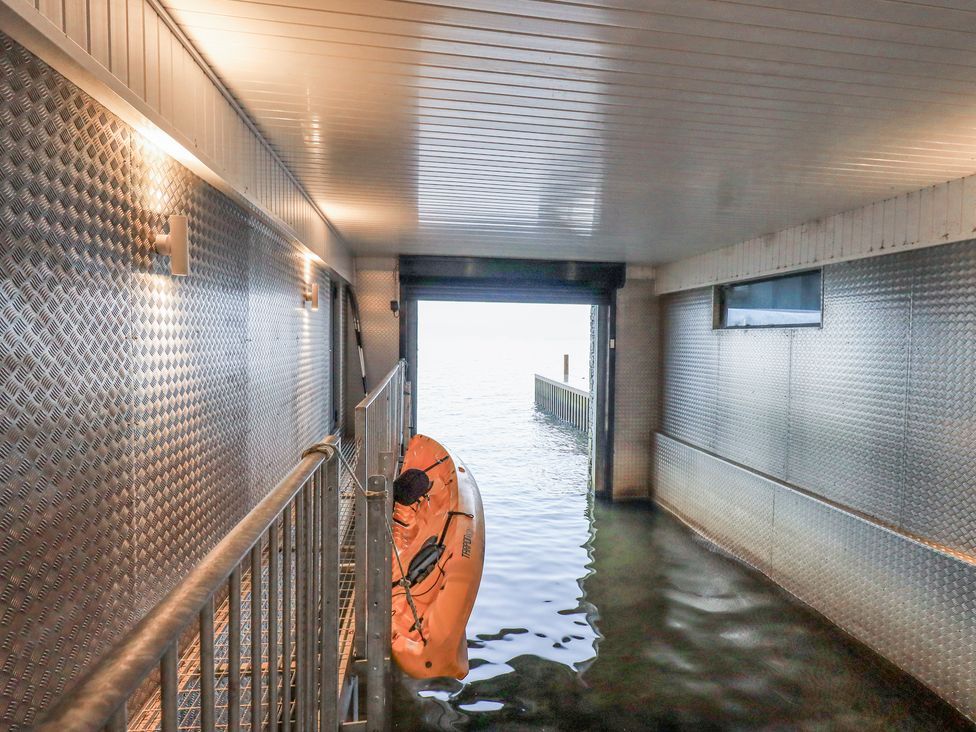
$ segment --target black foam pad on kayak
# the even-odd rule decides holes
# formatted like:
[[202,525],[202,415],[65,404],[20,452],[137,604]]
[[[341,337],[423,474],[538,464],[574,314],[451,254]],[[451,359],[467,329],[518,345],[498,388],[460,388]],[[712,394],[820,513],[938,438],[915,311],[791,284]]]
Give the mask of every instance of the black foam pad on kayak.
[[431,480],[425,471],[413,468],[402,472],[394,481],[394,500],[398,503],[405,505],[411,505],[417,502],[429,492],[432,486]]
[[422,581],[431,573],[442,555],[445,549],[444,545],[438,543],[436,537],[430,537],[421,548],[410,562],[408,569],[407,578],[411,586],[413,586]]

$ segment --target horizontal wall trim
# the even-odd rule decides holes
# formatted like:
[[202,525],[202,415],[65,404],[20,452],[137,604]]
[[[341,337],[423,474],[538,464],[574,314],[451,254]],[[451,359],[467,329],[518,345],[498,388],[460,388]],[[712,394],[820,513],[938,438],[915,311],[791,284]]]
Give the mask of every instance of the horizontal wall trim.
[[879,256],[908,250],[926,248],[972,239],[976,230],[976,174],[898,195],[857,208],[804,223],[691,257],[664,264],[657,268],[656,291],[660,294],[806,269],[827,264]]
[[816,502],[826,507],[924,548],[932,550],[944,556],[976,567],[976,556],[956,550],[913,534],[844,504],[828,499],[798,485],[784,481],[681,439],[658,431],[656,435],[667,439],[682,446],[719,461],[733,468],[744,471],[777,487]]
[[[130,83],[127,71],[110,68],[111,62],[95,57],[93,36],[89,27],[85,47],[28,0],[0,0],[0,29],[167,152],[200,177],[240,205],[252,210],[286,238],[295,240],[320,259],[335,274],[349,281],[352,276],[351,257],[343,238],[232,95],[157,0],[137,0],[144,16],[151,13],[160,28],[154,51],[158,56],[165,50],[174,66],[166,77],[171,88],[166,111],[161,100],[154,104],[149,92],[145,77],[136,84]],[[162,75],[146,54],[145,65],[155,73],[153,96],[161,96]],[[130,37],[102,39],[129,49]],[[85,5],[85,23],[91,23],[90,9]],[[167,48],[163,49],[163,30],[167,36]],[[195,111],[194,106],[206,107],[205,111]],[[186,56],[176,60],[176,52]],[[139,31],[140,44],[146,43]],[[178,79],[177,68],[185,78]]]

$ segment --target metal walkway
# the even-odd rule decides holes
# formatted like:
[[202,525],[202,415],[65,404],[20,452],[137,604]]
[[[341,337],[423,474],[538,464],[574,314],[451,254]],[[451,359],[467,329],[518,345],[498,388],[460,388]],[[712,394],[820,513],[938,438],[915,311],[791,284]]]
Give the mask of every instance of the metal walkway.
[[[339,527],[340,545],[339,598],[339,670],[337,694],[341,697],[348,684],[355,616],[355,560],[354,529],[356,501],[354,480],[346,471],[341,469]],[[201,659],[200,636],[196,635],[180,659],[178,669],[179,688],[177,701],[178,731],[201,729],[200,699]],[[228,596],[215,610],[214,621],[215,700],[216,712],[214,723],[217,730],[228,730],[229,667],[230,649],[230,601]],[[253,670],[250,648],[245,644],[241,649],[239,696],[241,709],[240,730],[251,730],[251,689]],[[129,732],[162,732],[162,709],[159,694],[153,694],[129,722]],[[261,619],[261,649],[269,648],[270,578],[269,547],[265,547],[262,564]],[[250,637],[253,599],[251,569],[243,573],[241,581],[241,637]],[[264,652],[261,659],[262,696],[264,713],[261,727],[271,728],[268,680],[269,676],[269,654]],[[358,456],[355,444],[346,440],[340,448],[347,463],[353,467],[357,464]],[[278,627],[283,627],[283,582],[277,582],[278,604]],[[288,714],[292,719],[296,715],[294,695]],[[278,673],[284,678],[285,670],[279,660]],[[288,674],[295,674],[295,664],[291,662]],[[279,727],[284,710],[278,706]],[[291,608],[291,623],[295,622],[295,608]],[[293,524],[291,546],[296,546]],[[283,657],[279,639],[279,659]],[[292,584],[297,579],[292,571]],[[340,719],[346,710],[340,709]]]
[[[381,732],[389,727],[390,629],[390,483],[395,475],[406,439],[409,391],[405,381],[406,363],[401,361],[355,408],[355,441],[347,443],[333,435],[307,449],[298,465],[253,508],[197,565],[50,710],[36,729],[40,732],[159,732],[274,729],[283,732],[313,732],[343,728]],[[366,720],[358,718],[358,682],[366,684]]]

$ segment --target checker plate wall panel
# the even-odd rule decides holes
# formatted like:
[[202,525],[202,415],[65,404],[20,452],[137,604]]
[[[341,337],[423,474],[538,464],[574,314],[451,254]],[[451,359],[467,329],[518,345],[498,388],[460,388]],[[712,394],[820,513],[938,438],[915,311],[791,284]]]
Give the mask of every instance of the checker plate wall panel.
[[[328,275],[322,270],[309,264],[305,274],[301,279],[319,284],[319,308],[315,311],[305,304],[298,310],[299,322],[296,357],[292,361],[292,369],[297,368],[298,383],[295,395],[296,401],[294,412],[296,427],[296,438],[284,469],[285,473],[297,464],[307,446],[321,439],[331,431],[331,330],[330,283]],[[294,278],[290,278],[282,283],[282,294],[294,289]],[[278,251],[287,251],[282,240],[277,247]]]
[[[727,521],[729,488],[751,481],[773,485],[771,530],[772,559],[757,566],[842,627],[918,677],[970,716],[976,716],[976,616],[973,598],[976,575],[976,429],[972,417],[976,408],[976,241],[825,267],[824,328],[793,330],[787,389],[789,416],[784,430],[781,407],[762,397],[750,403],[744,374],[762,382],[767,360],[782,358],[779,345],[733,351],[729,333],[702,331],[712,312],[708,288],[662,298],[664,430],[656,440],[658,500],[737,555],[753,562],[762,543],[747,523]],[[785,444],[788,483],[835,504],[831,505],[750,471],[769,472],[761,451],[749,457],[721,439],[725,419],[737,423],[742,444]],[[719,349],[716,400],[709,399],[705,377]],[[744,400],[724,410],[723,385],[732,380]],[[756,511],[740,491],[741,507]],[[747,471],[725,460],[745,464]]]
[[825,327],[821,329],[799,329],[794,332],[788,481],[839,503],[849,506],[896,526],[901,514],[905,457],[904,444],[905,403],[908,385],[908,340],[910,333],[911,255],[900,254],[837,265],[825,271]]
[[46,705],[132,622],[133,565],[131,443],[133,430],[130,251],[127,232],[129,133],[121,124],[0,34],[0,409],[0,602],[3,614],[0,623],[0,729],[21,729],[31,725],[36,709]]
[[[976,242],[968,242],[833,265],[824,269],[824,328],[742,333],[710,330],[711,288],[679,293],[662,298],[664,355],[662,432],[759,471],[780,477],[771,461],[781,451],[786,460],[786,481],[950,549],[976,554],[976,443],[976,254]],[[765,340],[772,333],[792,339],[788,384],[775,384],[779,398],[770,398],[769,372],[781,373],[782,348],[776,338]],[[752,348],[734,347],[737,337],[755,338]],[[782,399],[789,403],[789,420],[783,423]]]
[[[265,266],[251,273],[248,306],[248,340],[249,344],[247,409],[248,415],[247,452],[248,492],[252,501],[260,494],[260,488],[286,469],[296,438],[297,423],[287,417],[295,411],[297,404],[298,373],[287,367],[294,357],[300,335],[301,294],[297,289],[286,290],[287,282],[300,280],[302,263],[297,252],[290,251],[282,242],[263,227],[256,227],[250,255],[255,262],[264,259]],[[262,423],[274,425],[276,429],[262,429]]]
[[734,473],[723,468],[727,465],[699,450],[658,433],[655,437],[656,457],[655,469],[656,479],[655,484],[657,501],[695,526],[712,540],[751,565],[760,568],[768,565],[772,550],[773,508],[773,484],[745,471]]
[[[303,449],[325,434],[330,407],[328,305],[312,314],[301,303],[303,283],[316,279],[327,294],[328,277],[270,229],[153,148],[64,79],[0,34],[0,342],[3,348],[0,375],[0,498],[3,508],[0,538],[3,616],[0,625],[0,730],[21,731],[89,665],[127,630],[293,466]],[[169,277],[168,262],[152,253],[151,240],[170,212],[189,215],[192,267],[188,278]]]
[[[248,429],[247,442],[249,495],[255,502],[300,460],[302,450],[328,432],[331,389],[329,365],[330,331],[330,284],[327,276],[311,264],[301,250],[259,222],[252,231],[248,328]],[[319,309],[315,312],[302,302],[301,291],[294,283],[319,284]]]
[[662,397],[662,431],[671,436],[710,450],[714,449],[716,426],[718,360],[718,343],[711,332],[712,320],[712,302],[710,289],[700,289],[675,294],[666,298],[663,304],[662,338],[664,387]]
[[860,640],[911,673],[969,716],[976,716],[976,566],[784,488],[778,488],[775,499],[775,531],[771,578]]
[[792,330],[723,331],[718,339],[719,358],[717,388],[714,451],[734,461],[748,465],[761,472],[780,478],[785,476],[787,455],[790,355]]
[[[240,210],[175,162],[134,138],[133,179],[147,181],[133,190],[146,271],[134,274],[134,357],[136,441],[135,467],[137,556],[136,609],[141,616],[160,600],[165,592],[244,516],[251,504],[241,477],[246,474],[243,452],[237,446],[244,444],[247,406],[242,397],[246,388],[245,339],[247,320],[247,221]],[[191,277],[169,277],[167,259],[148,255],[152,232],[160,230],[169,211],[186,213],[191,240]]]
[[398,297],[396,281],[395,260],[389,260],[387,269],[368,268],[375,260],[365,260],[370,264],[360,269],[361,259],[357,264],[355,284],[360,312],[362,333],[367,372],[370,388],[378,384],[395,365],[399,357],[399,321],[390,310],[390,302]]
[[908,460],[905,507],[902,519],[906,530],[971,554],[976,554],[976,383],[976,244],[968,242],[937,248],[916,259],[912,312],[911,368],[906,441]]
[[657,500],[730,553],[748,562],[860,640],[911,673],[965,713],[976,716],[976,566],[802,494],[786,486],[662,435],[656,437]]

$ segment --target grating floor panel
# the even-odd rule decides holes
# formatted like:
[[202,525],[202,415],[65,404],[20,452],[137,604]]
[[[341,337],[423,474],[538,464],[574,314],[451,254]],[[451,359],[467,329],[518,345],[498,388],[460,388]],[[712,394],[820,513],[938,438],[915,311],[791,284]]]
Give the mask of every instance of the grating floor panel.
[[[339,505],[340,564],[339,579],[339,669],[337,695],[346,682],[351,657],[354,628],[355,558],[354,534],[355,512],[355,485],[345,470],[341,470]],[[178,727],[179,731],[200,729],[200,639],[198,634],[182,653],[178,665]],[[228,726],[230,635],[230,601],[226,599],[215,608],[214,625],[215,700],[216,706],[215,723],[217,730],[226,730]],[[249,568],[241,574],[241,619],[240,688],[241,730],[251,730],[251,697],[252,663],[250,638],[252,611],[252,576]],[[270,582],[266,547],[262,568],[261,616],[262,620],[261,647],[263,727],[269,724],[268,650]],[[129,721],[129,732],[159,732],[161,728],[161,712],[159,694],[155,693]],[[347,442],[342,445],[342,452],[348,464],[354,466],[357,458],[355,446]],[[279,579],[278,594],[279,639],[277,656],[281,659],[282,591]],[[295,628],[295,610],[293,602],[290,614],[291,628]],[[284,670],[279,659],[279,676],[283,676]],[[294,661],[289,664],[289,673],[294,673]]]

